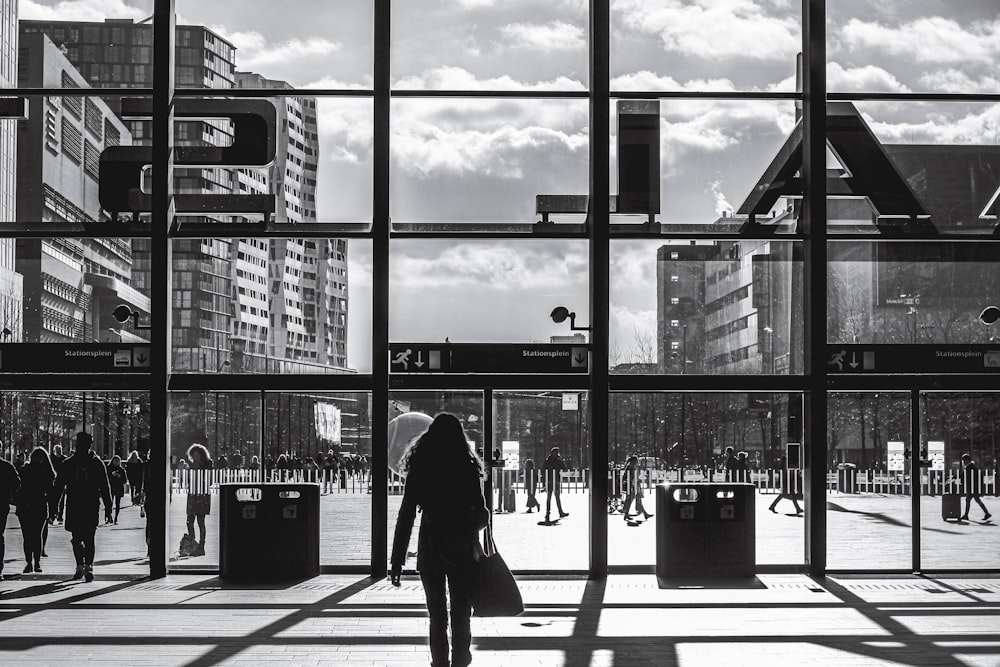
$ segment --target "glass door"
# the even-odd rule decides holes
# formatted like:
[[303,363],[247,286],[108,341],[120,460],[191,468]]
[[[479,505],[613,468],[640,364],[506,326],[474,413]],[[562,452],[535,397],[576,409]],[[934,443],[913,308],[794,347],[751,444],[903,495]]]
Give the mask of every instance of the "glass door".
[[920,396],[920,412],[923,454],[928,463],[921,475],[920,569],[995,569],[1000,567],[1000,534],[995,517],[1000,509],[997,481],[997,438],[1000,427],[1000,393],[970,392],[925,392]]

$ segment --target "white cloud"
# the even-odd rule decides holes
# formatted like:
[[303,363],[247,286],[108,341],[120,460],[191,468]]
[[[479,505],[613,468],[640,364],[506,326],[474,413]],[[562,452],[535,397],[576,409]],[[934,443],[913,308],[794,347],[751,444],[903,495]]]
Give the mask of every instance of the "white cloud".
[[332,77],[326,76],[308,83],[301,87],[308,89],[348,89],[367,90],[373,88],[373,81],[371,75],[366,75],[360,82],[348,82]]
[[[586,100],[517,100],[500,99],[437,100],[400,99],[393,104],[393,132],[392,145],[394,166],[420,179],[446,175],[463,177],[477,175],[498,179],[518,179],[545,171],[566,172],[565,165],[585,160],[588,143]],[[427,82],[452,84],[477,81],[469,72],[455,68],[443,68],[418,77],[410,77],[400,82],[399,87],[424,88]]]
[[647,70],[643,70],[618,76],[611,79],[610,86],[612,90],[621,91],[733,91],[738,90],[732,81],[726,78],[710,79],[693,79],[683,83],[678,82],[672,77],[659,75]]
[[[874,105],[866,105],[864,115],[872,130],[881,142],[886,143],[957,145],[997,145],[1000,134],[1000,105],[990,105],[979,112],[967,113],[961,116],[954,116],[941,112],[942,106],[931,107],[935,110],[925,115],[926,120],[916,122],[876,120],[869,115]],[[917,109],[905,109],[913,113]]]
[[994,66],[1000,56],[1000,19],[993,21],[976,21],[964,26],[951,19],[935,16],[915,20],[905,24],[893,27],[874,22],[852,19],[845,24],[836,37],[848,50],[869,49],[923,63]]
[[213,26],[212,30],[231,42],[237,49],[236,58],[237,70],[253,70],[263,67],[293,63],[303,59],[329,56],[342,48],[340,44],[323,38],[315,37],[304,39],[295,38],[276,44],[269,43],[263,35],[256,31],[242,31],[230,32],[223,26]]
[[939,92],[974,93],[994,93],[1000,90],[1000,79],[995,76],[985,75],[974,79],[966,73],[955,69],[948,69],[923,75],[919,82],[927,89]]
[[490,78],[480,78],[462,67],[445,66],[428,70],[418,75],[405,76],[393,82],[393,87],[398,89],[429,90],[581,90],[587,89],[581,82],[561,76],[552,80],[531,82],[515,79],[508,75]]
[[143,9],[129,4],[123,0],[63,0],[53,5],[48,5],[32,0],[21,0],[18,12],[18,18],[26,20],[98,21],[102,22],[107,18],[121,18],[144,19],[151,13]]
[[328,98],[319,100],[317,104],[318,128],[321,139],[321,160],[344,162],[355,164],[369,161],[371,154],[373,137],[372,110],[370,102],[362,101],[340,100]]
[[734,208],[727,199],[721,188],[721,181],[715,180],[710,185],[709,191],[715,199],[715,211],[718,216],[729,215],[733,214]]
[[520,23],[507,24],[501,27],[501,33],[506,47],[531,49],[545,52],[578,50],[586,48],[587,42],[584,30],[580,27],[564,21],[554,21],[544,24]]
[[894,75],[882,68],[871,65],[860,67],[845,67],[837,62],[830,62],[827,66],[827,86],[829,90],[853,92],[910,92],[909,88],[897,79]]
[[460,242],[424,244],[419,249],[412,243],[397,246],[391,268],[391,282],[408,291],[463,289],[471,287],[503,291],[532,290],[536,296],[560,296],[580,289],[581,280],[586,281],[586,250],[584,244],[550,243],[538,244],[501,242],[495,243]]
[[507,125],[489,131],[477,130],[449,130],[427,123],[418,122],[399,126],[393,137],[393,158],[396,165],[410,174],[425,177],[444,172],[455,174],[475,174],[503,179],[522,179],[528,167],[544,157],[577,153],[584,156],[588,143],[587,135],[582,133],[574,135],[543,127],[514,127]]
[[802,48],[798,13],[787,8],[771,15],[763,4],[754,0],[621,0],[614,5],[614,11],[622,13],[622,23],[628,30],[658,36],[665,51],[708,60],[734,58],[765,61],[786,61]]

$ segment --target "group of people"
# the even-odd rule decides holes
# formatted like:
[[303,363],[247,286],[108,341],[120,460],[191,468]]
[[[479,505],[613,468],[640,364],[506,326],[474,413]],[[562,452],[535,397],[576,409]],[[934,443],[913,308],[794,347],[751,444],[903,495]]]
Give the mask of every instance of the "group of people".
[[[562,511],[562,472],[567,469],[566,462],[559,453],[559,447],[553,447],[539,469],[535,467],[535,461],[531,459],[524,459],[524,489],[528,496],[524,513],[529,514],[536,510],[540,513],[543,508],[536,495],[540,491],[545,494],[545,519],[539,522],[540,525],[551,525],[569,516],[569,512]],[[516,471],[499,470],[500,474],[495,476],[498,482],[496,512],[514,512],[514,506],[510,498],[512,494],[512,477],[506,474],[510,472],[512,476]],[[502,463],[499,449],[493,453],[493,460],[498,466]],[[556,500],[556,511],[559,515],[558,519],[552,520],[552,498]]]
[[[4,534],[11,503],[15,506],[23,537],[23,545],[26,564],[22,573],[42,572],[41,558],[46,557],[45,548],[50,524],[61,521],[70,535],[77,568],[72,578],[92,581],[94,577],[95,536],[100,520],[101,503],[103,502],[105,523],[116,522],[126,482],[129,478],[127,468],[122,466],[120,458],[116,456],[106,465],[92,449],[93,437],[82,431],[76,434],[74,454],[64,458],[60,446],[53,447],[52,457],[44,447],[35,447],[20,468],[0,458],[0,513],[2,520],[0,535],[0,580],[5,549]],[[141,487],[141,470],[138,483]]]

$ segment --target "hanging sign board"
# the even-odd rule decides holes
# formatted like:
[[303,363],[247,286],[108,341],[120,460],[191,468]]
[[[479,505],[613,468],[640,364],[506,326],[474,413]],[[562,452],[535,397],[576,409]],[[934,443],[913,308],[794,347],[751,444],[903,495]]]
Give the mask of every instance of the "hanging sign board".
[[579,393],[562,393],[562,410],[567,411],[577,411],[579,408]]
[[520,461],[519,456],[520,448],[519,441],[502,441],[502,453],[504,465],[504,469],[509,470],[518,470]]
[[945,471],[945,445],[944,441],[928,441],[928,458],[930,462],[930,470]]
[[901,472],[905,470],[905,444],[901,441],[889,441],[887,444],[887,470]]

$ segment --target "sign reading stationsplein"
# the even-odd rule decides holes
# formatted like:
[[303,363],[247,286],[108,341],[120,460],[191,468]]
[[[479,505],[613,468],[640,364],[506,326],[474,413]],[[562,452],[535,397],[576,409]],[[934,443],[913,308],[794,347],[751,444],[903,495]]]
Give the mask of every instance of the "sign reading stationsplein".
[[150,369],[150,344],[112,343],[0,343],[0,373],[148,373]]
[[589,348],[583,345],[549,344],[465,343],[392,343],[390,347],[390,372],[395,374],[402,373],[481,373],[486,374],[587,373],[589,369]]
[[827,345],[827,372],[833,374],[879,373],[974,374],[985,374],[1000,373],[1000,344],[863,344]]

